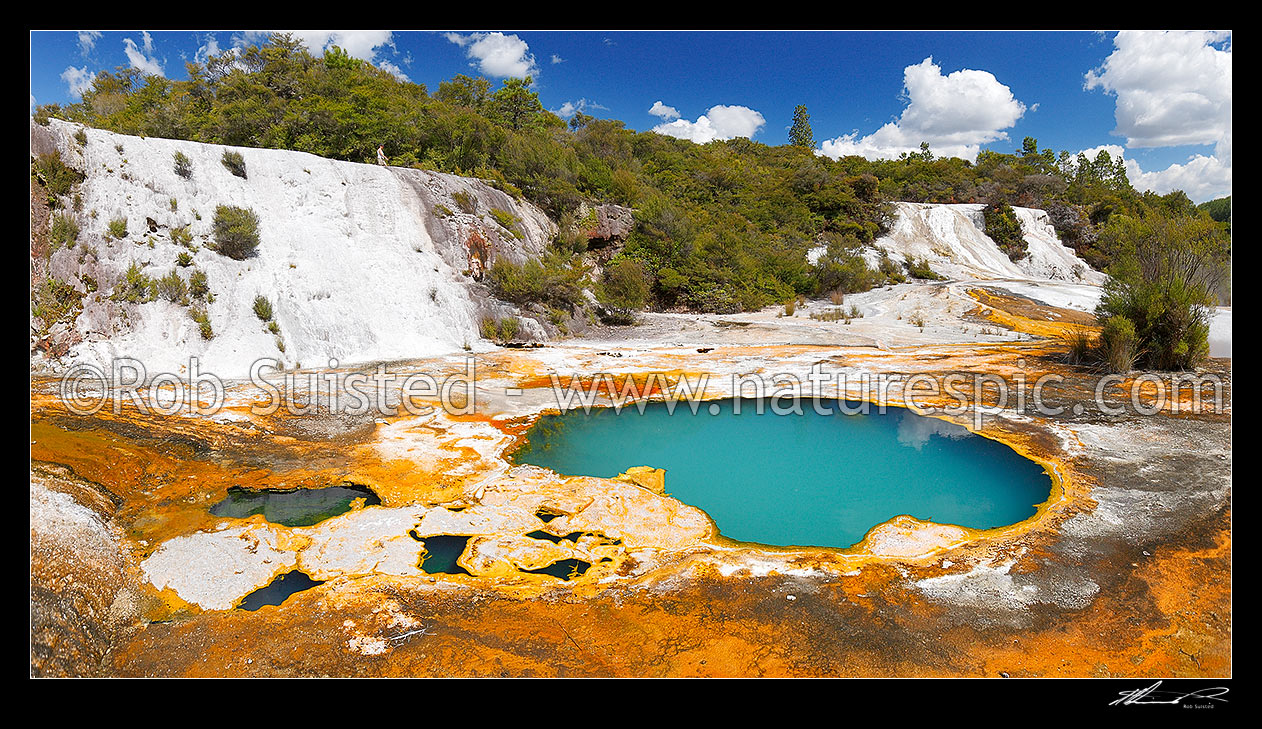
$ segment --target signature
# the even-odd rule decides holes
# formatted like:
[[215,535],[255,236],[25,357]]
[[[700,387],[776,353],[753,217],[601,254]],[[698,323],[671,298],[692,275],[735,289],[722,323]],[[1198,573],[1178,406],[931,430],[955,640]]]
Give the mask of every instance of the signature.
[[1108,705],[1142,705],[1146,704],[1159,705],[1178,705],[1188,699],[1207,699],[1213,701],[1227,701],[1223,697],[1228,693],[1229,689],[1225,687],[1204,688],[1184,694],[1180,694],[1173,691],[1158,691],[1163,681],[1158,681],[1149,687],[1130,691],[1120,692],[1120,698],[1113,701]]

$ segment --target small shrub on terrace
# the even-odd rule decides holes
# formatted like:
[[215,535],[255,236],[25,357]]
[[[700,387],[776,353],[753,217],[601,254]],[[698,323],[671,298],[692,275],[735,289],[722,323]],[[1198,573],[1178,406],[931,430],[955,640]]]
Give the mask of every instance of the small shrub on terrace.
[[452,199],[461,210],[466,213],[472,213],[476,212],[477,206],[477,198],[464,191],[458,191],[452,194]]
[[507,211],[497,208],[493,208],[489,211],[491,215],[500,226],[511,232],[516,239],[522,239],[523,236],[518,227],[521,221],[517,216]]
[[928,280],[942,280],[946,278],[938,274],[931,269],[926,258],[914,259],[909,255],[905,255],[905,264],[908,274],[914,278]]
[[481,320],[479,330],[480,334],[484,339],[491,340],[495,340],[498,336],[498,323],[493,317],[486,317]]
[[174,303],[179,303],[185,300],[189,291],[186,283],[174,268],[170,273],[159,279],[157,283],[160,296]]
[[174,170],[176,174],[185,179],[189,179],[192,174],[192,169],[191,162],[187,156],[180,151],[176,151],[173,156],[174,164]]
[[34,171],[50,194],[57,196],[69,195],[73,188],[84,180],[84,175],[63,163],[59,150],[49,154],[41,155],[34,164]]
[[213,229],[216,246],[216,251],[235,260],[243,260],[254,255],[259,244],[258,228],[259,220],[257,216],[252,210],[231,206],[219,205],[216,209],[213,224]]
[[262,321],[266,322],[272,320],[274,315],[273,308],[271,304],[266,297],[259,295],[255,299],[253,305],[253,310],[256,316]]
[[1090,331],[1084,327],[1077,327],[1065,336],[1069,349],[1067,357],[1070,364],[1079,365],[1086,364],[1093,359],[1094,343]]
[[189,311],[190,316],[199,326],[200,333],[203,339],[208,340],[212,339],[214,335],[213,330],[208,314],[204,308],[198,307],[191,307]]
[[77,241],[80,230],[78,225],[70,215],[58,215],[53,217],[50,233],[50,241],[54,251],[63,246],[73,247]]
[[158,295],[158,284],[145,274],[137,263],[132,262],[125,274],[123,281],[116,286],[112,297],[118,301],[141,304],[156,299]]
[[514,340],[520,328],[520,320],[516,317],[508,317],[500,321],[499,326],[499,331],[500,337],[503,342],[509,342]]
[[113,219],[108,223],[107,230],[108,236],[114,239],[122,239],[126,237],[127,233],[127,219],[125,217],[117,219]]
[[206,299],[209,292],[207,273],[199,270],[194,270],[190,276],[189,283],[189,291],[192,297],[196,299]]
[[247,175],[245,163],[241,154],[237,152],[229,150],[225,150],[221,159],[222,164],[234,175],[243,179],[247,179]]
[[188,225],[176,228],[172,228],[170,233],[172,242],[185,247],[189,247],[192,240],[192,236]]
[[71,284],[52,277],[47,277],[36,291],[33,298],[35,303],[32,313],[43,321],[46,326],[50,326],[54,323],[66,319],[73,319],[81,305],[82,295]]

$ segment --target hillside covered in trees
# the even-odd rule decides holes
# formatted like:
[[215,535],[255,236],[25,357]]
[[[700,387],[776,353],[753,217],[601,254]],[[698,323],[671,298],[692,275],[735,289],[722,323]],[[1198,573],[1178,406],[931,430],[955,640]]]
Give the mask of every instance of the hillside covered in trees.
[[[1063,241],[1095,268],[1108,269],[1145,221],[1174,219],[1190,222],[1225,259],[1230,254],[1229,231],[1219,208],[1198,209],[1181,191],[1162,196],[1133,190],[1121,161],[1102,151],[1095,159],[1041,148],[1031,137],[1013,154],[982,151],[975,164],[958,158],[939,158],[926,146],[897,160],[831,159],[814,154],[806,107],[795,114],[795,144],[773,147],[742,138],[701,145],[577,113],[567,121],[544,109],[529,79],[507,79],[496,89],[489,80],[460,75],[433,90],[398,79],[335,48],[315,57],[291,36],[274,35],[264,44],[187,65],[188,81],[175,81],[126,68],[99,75],[77,105],[40,107],[35,120],[55,117],[127,134],[308,152],[342,161],[373,162],[380,144],[392,163],[482,178],[505,192],[539,205],[559,223],[562,234],[533,275],[546,283],[532,294],[562,306],[578,302],[585,241],[573,234],[580,203],[606,201],[635,209],[635,224],[624,248],[595,285],[601,296],[627,306],[737,312],[808,295],[861,290],[919,273],[914,264],[885,260],[873,270],[859,252],[889,227],[892,201],[986,203],[989,233],[1015,260],[1022,255],[1019,231],[1011,232],[1011,205],[1045,208]],[[523,272],[502,267],[491,272],[506,297],[524,294],[511,288]],[[824,244],[829,252],[812,266],[805,252]]]

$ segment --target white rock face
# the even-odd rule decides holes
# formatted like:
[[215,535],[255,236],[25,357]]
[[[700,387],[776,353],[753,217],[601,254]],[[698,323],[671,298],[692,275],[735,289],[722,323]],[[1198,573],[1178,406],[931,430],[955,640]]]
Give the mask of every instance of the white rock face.
[[1026,208],[1014,208],[1028,244],[1028,255],[1015,263],[984,233],[983,204],[932,204],[896,202],[895,222],[888,234],[876,240],[874,245],[888,252],[900,264],[906,255],[927,259],[933,271],[954,279],[1026,279],[1070,281],[1097,285],[1103,282],[1104,275],[1093,270],[1069,248],[1060,242],[1045,211]]
[[284,532],[269,524],[251,523],[246,525],[176,537],[164,543],[140,565],[145,578],[159,589],[170,587],[184,600],[210,610],[228,610],[248,593],[267,584],[275,577],[294,568],[297,562],[297,555],[283,544]]
[[[86,293],[69,358],[40,364],[57,370],[79,360],[107,366],[112,358],[127,356],[141,360],[149,372],[181,372],[191,356],[198,357],[200,368],[223,377],[243,377],[257,358],[277,358],[287,365],[324,366],[333,358],[348,363],[427,356],[477,345],[481,309],[494,307],[469,272],[476,271],[467,243],[480,236],[488,248],[487,264],[501,257],[516,261],[542,253],[556,228],[541,211],[479,181],[432,172],[335,161],[293,151],[229,147],[155,138],[144,139],[85,128],[86,146],[73,140],[80,126],[53,120],[47,128],[32,124],[33,148],[55,145],[65,162],[88,175],[80,187],[79,246],[54,253],[49,272]],[[155,280],[175,269],[187,281],[193,269],[206,272],[214,301],[206,306],[215,336],[205,341],[186,307],[161,299],[143,304],[119,303],[109,298],[133,261]],[[258,214],[260,243],[255,256],[239,262],[212,251],[214,210],[220,205],[246,207]],[[272,302],[285,351],[251,308],[258,294]],[[176,267],[177,256],[188,250],[172,241],[171,230],[189,225],[195,247],[192,267]],[[220,161],[227,148],[244,156],[248,179],[234,176]],[[191,160],[192,174],[187,180],[176,173],[173,156],[178,151]],[[127,219],[127,235],[120,241],[106,235],[110,220]],[[493,208],[515,216],[515,234],[497,222]]]

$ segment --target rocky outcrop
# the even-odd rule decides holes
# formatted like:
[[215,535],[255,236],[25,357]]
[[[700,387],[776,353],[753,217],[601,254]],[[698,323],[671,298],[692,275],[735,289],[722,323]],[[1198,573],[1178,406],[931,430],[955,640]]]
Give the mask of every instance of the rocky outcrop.
[[579,207],[577,225],[582,236],[586,237],[588,250],[596,255],[597,259],[603,262],[613,257],[622,247],[634,226],[633,209],[613,204],[603,204],[592,206],[585,203]]

